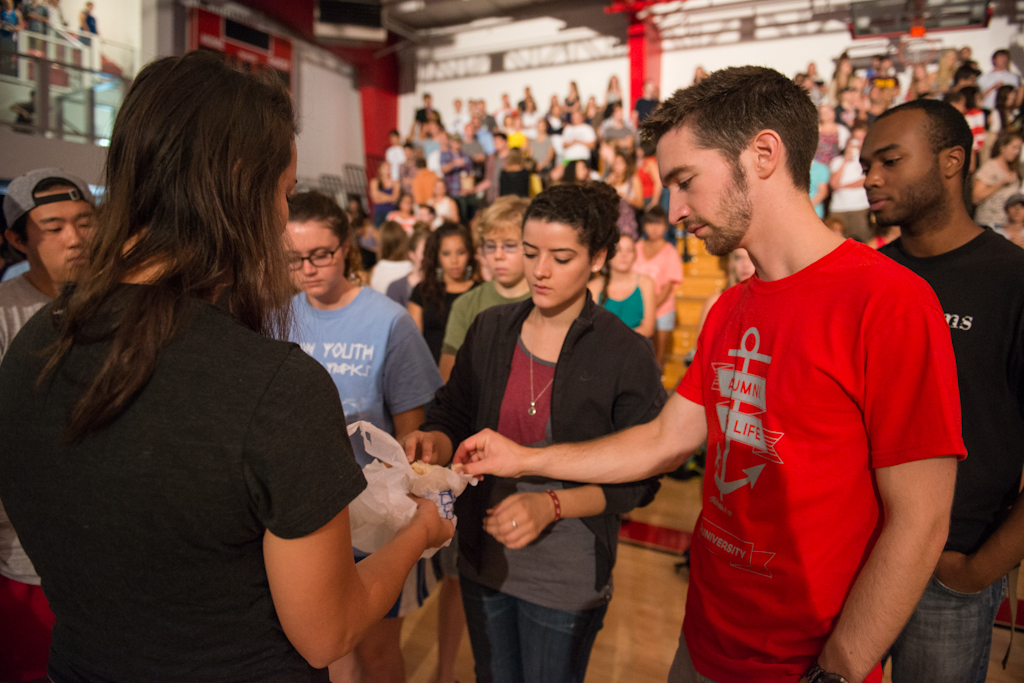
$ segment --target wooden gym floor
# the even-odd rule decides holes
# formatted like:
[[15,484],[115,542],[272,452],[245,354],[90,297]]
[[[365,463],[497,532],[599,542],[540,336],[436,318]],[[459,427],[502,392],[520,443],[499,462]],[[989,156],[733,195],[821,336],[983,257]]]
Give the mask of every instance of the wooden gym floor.
[[[604,628],[597,637],[589,665],[586,683],[664,683],[676,648],[685,610],[685,600],[688,583],[686,573],[676,573],[674,566],[679,557],[671,554],[620,543],[618,559],[614,572],[615,594],[606,616]],[[436,630],[437,616],[437,597],[436,592],[421,609],[406,618],[402,634],[402,647],[409,683],[435,683],[437,656]],[[700,509],[700,478],[682,482],[665,477],[654,503],[634,512],[631,517],[639,522],[692,532]],[[1007,669],[1003,671],[1000,663],[1008,643],[1009,630],[995,627],[987,683],[1021,683],[1024,679],[1024,633],[1018,633]],[[457,675],[460,683],[472,683],[475,679],[468,635],[464,635],[457,663]],[[886,674],[885,683],[892,681]]]

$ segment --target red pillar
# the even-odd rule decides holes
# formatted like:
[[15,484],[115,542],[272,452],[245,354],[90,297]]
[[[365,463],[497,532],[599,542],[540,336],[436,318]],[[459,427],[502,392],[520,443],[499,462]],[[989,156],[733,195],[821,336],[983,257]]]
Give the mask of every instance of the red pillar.
[[367,178],[376,177],[378,160],[383,157],[388,145],[388,135],[390,131],[397,128],[398,115],[399,65],[396,55],[392,54],[361,64],[358,68],[358,82],[361,96],[365,155],[367,160]]
[[628,33],[628,39],[630,63],[630,99],[631,109],[642,96],[644,83],[648,80],[653,80],[656,85],[660,87],[661,73],[661,39],[656,27],[650,20],[638,20],[635,14],[631,12]]

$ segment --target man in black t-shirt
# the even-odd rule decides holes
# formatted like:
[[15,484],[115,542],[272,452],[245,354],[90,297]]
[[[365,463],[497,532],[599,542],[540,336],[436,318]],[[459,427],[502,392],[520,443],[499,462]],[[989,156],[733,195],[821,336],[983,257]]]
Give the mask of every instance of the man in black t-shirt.
[[881,251],[925,279],[935,289],[949,326],[957,362],[964,439],[969,457],[960,462],[947,545],[923,598],[892,649],[894,682],[985,683],[994,617],[1007,591],[1007,574],[1024,559],[1024,497],[1020,493],[1024,451],[1024,251],[1001,236],[974,223],[962,199],[973,136],[962,114],[946,103],[918,99],[882,114],[870,129],[861,152],[867,194],[879,227],[899,225],[903,236]]
[[634,125],[638,127],[659,105],[656,86],[653,81],[649,80],[644,83],[643,92],[643,97],[638,99],[634,107]]

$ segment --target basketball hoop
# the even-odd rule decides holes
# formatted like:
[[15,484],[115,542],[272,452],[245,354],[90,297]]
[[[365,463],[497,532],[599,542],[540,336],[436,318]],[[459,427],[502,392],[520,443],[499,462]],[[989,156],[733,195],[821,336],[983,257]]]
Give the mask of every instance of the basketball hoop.
[[940,42],[925,35],[923,27],[913,27],[909,36],[901,37],[897,50],[897,56],[900,62],[906,65],[925,65],[932,61],[938,53]]

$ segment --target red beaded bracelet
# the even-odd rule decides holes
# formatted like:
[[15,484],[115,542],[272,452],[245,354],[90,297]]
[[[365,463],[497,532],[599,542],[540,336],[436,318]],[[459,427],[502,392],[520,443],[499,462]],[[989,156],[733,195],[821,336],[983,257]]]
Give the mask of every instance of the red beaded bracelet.
[[560,502],[556,493],[552,490],[547,490],[546,493],[550,495],[554,506],[555,514],[555,521],[556,521],[562,518],[562,513],[561,509]]

